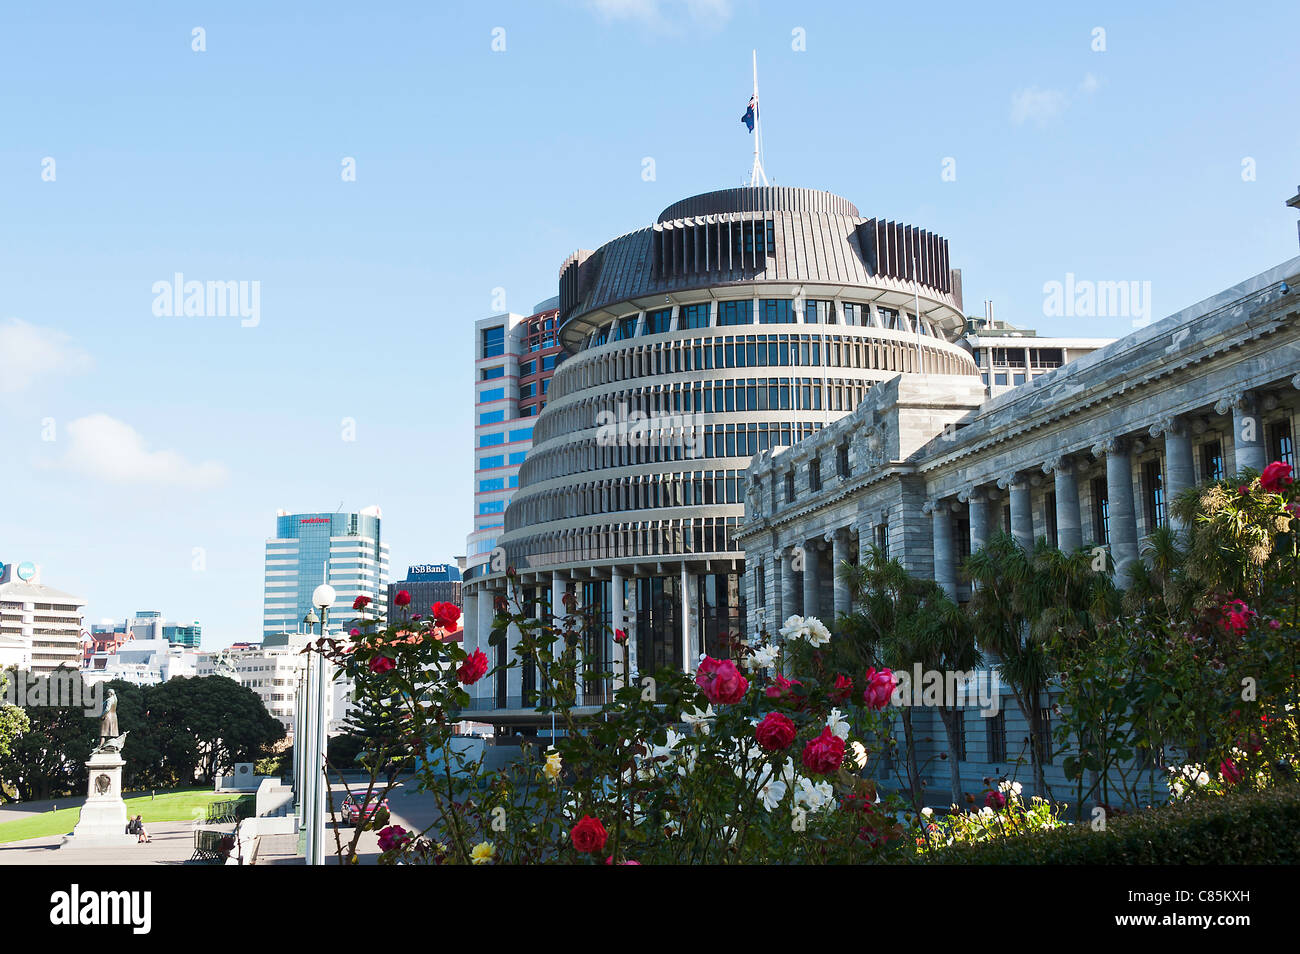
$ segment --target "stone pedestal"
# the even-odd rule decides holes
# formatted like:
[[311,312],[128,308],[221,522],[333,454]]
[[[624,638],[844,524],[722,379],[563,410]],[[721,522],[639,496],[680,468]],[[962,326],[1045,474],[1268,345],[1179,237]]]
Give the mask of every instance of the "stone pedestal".
[[125,834],[129,814],[122,798],[121,775],[125,762],[117,751],[96,751],[86,764],[89,771],[88,797],[81,811],[79,821],[70,839],[78,846],[95,845],[124,845],[137,843],[137,836]]

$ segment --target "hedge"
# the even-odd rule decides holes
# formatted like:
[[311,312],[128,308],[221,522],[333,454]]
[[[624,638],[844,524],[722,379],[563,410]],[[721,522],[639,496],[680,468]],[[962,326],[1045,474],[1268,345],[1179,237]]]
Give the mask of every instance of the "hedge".
[[1300,785],[1293,784],[1263,791],[1204,798],[1113,818],[1104,830],[1094,831],[1087,823],[986,842],[952,845],[914,860],[921,864],[984,865],[1014,864],[1157,865],[1240,864],[1300,864]]

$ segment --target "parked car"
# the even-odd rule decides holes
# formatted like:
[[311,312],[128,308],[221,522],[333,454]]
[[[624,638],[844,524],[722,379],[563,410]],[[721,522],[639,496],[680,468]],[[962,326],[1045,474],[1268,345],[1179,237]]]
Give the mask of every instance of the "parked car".
[[371,820],[376,814],[382,812],[387,815],[389,811],[389,804],[386,798],[380,799],[372,796],[368,803],[363,804],[364,796],[355,796],[350,794],[345,797],[341,807],[341,813],[348,823],[354,827]]

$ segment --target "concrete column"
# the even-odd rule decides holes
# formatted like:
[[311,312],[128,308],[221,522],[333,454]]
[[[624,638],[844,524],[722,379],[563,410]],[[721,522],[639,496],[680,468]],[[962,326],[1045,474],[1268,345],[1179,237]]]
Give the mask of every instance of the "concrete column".
[[[495,611],[493,595],[484,585],[478,589],[476,600],[477,645],[488,657],[490,669],[495,668],[497,660],[495,647],[489,645]],[[479,681],[472,688],[475,697],[479,699],[492,699],[495,694],[496,677],[494,676]]]
[[691,673],[696,667],[697,663],[693,658],[693,651],[698,645],[695,632],[696,627],[692,625],[691,579],[685,563],[682,563],[680,573],[681,595],[681,659],[684,673]]
[[1250,469],[1261,473],[1267,464],[1266,451],[1263,440],[1263,422],[1258,412],[1257,401],[1253,393],[1244,391],[1219,401],[1215,407],[1216,413],[1223,414],[1231,410],[1233,422],[1233,440],[1236,470]]
[[639,672],[638,649],[639,596],[637,581],[634,567],[634,575],[628,582],[628,623],[627,629],[629,636],[629,665],[632,676],[634,680]]
[[848,541],[848,531],[842,528],[831,532],[833,588],[833,610],[835,618],[850,612],[850,589],[848,583],[843,579],[844,565],[849,560]]
[[1184,421],[1178,418],[1169,418],[1152,426],[1150,430],[1152,438],[1163,434],[1165,439],[1165,460],[1163,478],[1167,515],[1172,528],[1179,531],[1186,529],[1174,515],[1173,500],[1194,483],[1194,470],[1192,440]]
[[624,592],[624,581],[621,568],[613,567],[611,573],[610,593],[611,605],[611,631],[608,637],[610,670],[613,675],[613,686],[615,690],[623,688],[627,682],[627,675],[622,668],[622,648],[614,639],[614,632],[620,629],[628,630],[625,618]]
[[819,580],[818,553],[814,541],[804,541],[803,597],[803,611],[801,615],[805,617],[812,616],[820,617],[818,594]]
[[1025,475],[1017,473],[1007,482],[1010,492],[1011,522],[1011,533],[1016,543],[1027,553],[1032,552],[1035,540],[1031,500],[1031,491],[1029,482]]
[[1138,558],[1138,535],[1133,490],[1131,452],[1128,442],[1122,438],[1112,438],[1093,447],[1094,456],[1106,455],[1108,515],[1113,572],[1117,583],[1126,585],[1128,566]]
[[777,561],[780,575],[781,613],[773,629],[778,630],[790,616],[795,614],[795,609],[797,601],[795,573],[792,568],[793,548],[788,546],[781,548]]
[[1073,463],[1068,457],[1060,456],[1043,465],[1044,473],[1053,473],[1056,500],[1057,546],[1063,552],[1070,553],[1082,546],[1081,516],[1076,474]]
[[[564,596],[566,591],[565,578],[557,571],[553,571],[551,575],[551,613],[556,630],[562,632],[566,627],[566,618],[569,614],[564,602]],[[579,647],[577,654],[578,675],[575,686],[576,698],[575,703],[580,705],[582,692],[581,677],[581,652]],[[553,648],[557,658],[562,649],[562,637],[557,637],[557,643]]]
[[953,546],[952,515],[950,506],[946,500],[928,501],[925,508],[929,510],[931,516],[933,540],[932,548],[934,563],[934,581],[953,599],[957,599],[957,570],[954,557]]

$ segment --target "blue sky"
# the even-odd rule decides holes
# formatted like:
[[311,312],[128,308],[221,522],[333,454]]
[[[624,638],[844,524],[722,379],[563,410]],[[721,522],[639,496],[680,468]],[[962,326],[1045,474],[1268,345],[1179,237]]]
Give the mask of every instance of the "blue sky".
[[[718,0],[563,0],[545,3],[175,3],[6,5],[0,15],[0,445],[4,499],[0,559],[42,563],[45,582],[87,597],[90,622],[153,607],[173,619],[201,619],[207,647],[255,637],[260,630],[263,545],[276,511],[382,507],[395,570],[460,554],[471,523],[471,331],[499,286],[516,312],[552,295],[564,256],[644,225],[674,199],[743,181],[751,143],[738,119],[750,95],[750,49],[758,49],[768,174],[780,184],[825,188],[851,198],[864,214],[901,219],[947,236],[971,314],[992,297],[999,317],[1047,332],[1114,336],[1132,329],[1128,319],[1044,319],[1043,284],[1071,273],[1082,279],[1150,281],[1157,318],[1297,254],[1295,213],[1282,205],[1300,183],[1299,78],[1291,36],[1292,4],[1254,3],[1248,16],[1207,4],[1024,4],[989,13],[969,5],[787,4]],[[187,280],[260,282],[260,320],[155,316],[153,284],[181,272]],[[341,181],[344,158],[356,160],[356,182]],[[1105,52],[1092,50],[1094,27],[1105,29]],[[941,178],[945,157],[955,160],[956,180]],[[642,179],[643,158],[654,158],[655,179]],[[197,26],[207,50],[192,50]]]

